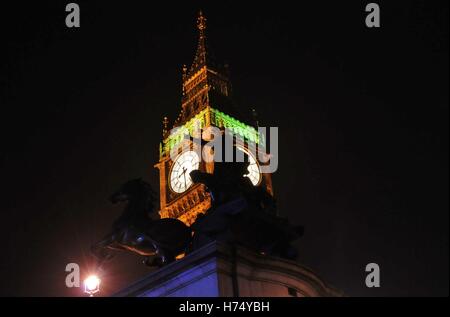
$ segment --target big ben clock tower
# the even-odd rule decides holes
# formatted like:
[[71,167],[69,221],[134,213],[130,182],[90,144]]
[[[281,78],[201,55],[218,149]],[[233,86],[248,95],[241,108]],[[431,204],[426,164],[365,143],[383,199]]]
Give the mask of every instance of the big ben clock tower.
[[[188,253],[179,255],[178,261],[157,270],[118,293],[114,296],[163,297],[272,297],[341,296],[340,292],[329,286],[310,270],[293,260],[292,254],[288,256],[289,242],[299,236],[298,226],[292,227],[287,220],[272,213],[270,208],[256,208],[258,202],[242,202],[237,198],[218,206],[213,206],[214,212],[204,217],[202,221],[196,222],[193,241],[199,232],[198,242],[205,236],[203,243],[193,244]],[[196,221],[197,216],[208,211],[214,198],[203,184],[193,182],[189,174],[194,170],[200,170],[203,177],[205,173],[222,175],[231,171],[231,180],[241,177],[232,173],[241,169],[219,168],[217,157],[229,162],[231,149],[231,160],[247,158],[249,164],[243,173],[251,181],[245,181],[245,190],[251,191],[251,184],[258,187],[255,193],[273,195],[271,182],[270,163],[275,163],[277,157],[265,153],[266,146],[272,149],[272,144],[265,145],[265,136],[255,120],[245,116],[241,108],[235,106],[232,100],[232,91],[227,67],[219,65],[212,60],[206,45],[206,20],[200,11],[197,22],[199,34],[198,47],[191,68],[183,67],[181,110],[169,129],[169,121],[164,117],[163,132],[159,161],[155,164],[160,176],[160,218],[175,218],[190,226]],[[241,207],[248,203],[253,205],[238,212],[239,217],[223,211],[235,211],[236,201]],[[227,190],[213,191],[214,195],[228,195],[230,184],[223,181]],[[214,224],[224,221],[226,229],[217,229]],[[216,239],[215,230],[220,231],[220,238]],[[245,236],[236,232],[245,230]],[[225,217],[233,218],[229,224]],[[216,144],[216,140],[221,140],[222,144]]]
[[[248,155],[249,165],[247,174],[254,186],[263,186],[272,196],[273,192],[270,173],[261,173],[261,165],[268,160],[264,151],[264,139],[249,118],[242,114],[232,101],[232,89],[227,65],[219,65],[211,58],[206,46],[206,19],[200,11],[197,21],[197,26],[199,34],[197,50],[191,68],[183,67],[181,111],[169,131],[169,120],[164,117],[163,126],[163,138],[160,148],[160,158],[155,167],[159,169],[160,179],[160,218],[176,218],[188,225],[192,224],[199,213],[205,213],[211,205],[211,199],[203,184],[193,184],[189,174],[192,170],[197,169],[210,173],[214,173],[214,162],[204,161],[199,153],[203,153],[196,143],[186,139],[186,133],[195,138],[195,131],[206,131],[211,127],[219,128],[221,132],[232,131],[237,137],[234,142],[235,150],[244,152]],[[177,150],[183,142],[183,150]]]

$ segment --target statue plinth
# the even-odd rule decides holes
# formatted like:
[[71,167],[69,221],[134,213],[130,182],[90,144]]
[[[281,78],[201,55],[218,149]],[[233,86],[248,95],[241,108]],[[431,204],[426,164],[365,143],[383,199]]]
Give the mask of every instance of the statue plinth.
[[311,270],[294,261],[259,254],[244,248],[221,243],[213,242],[191,253],[187,256],[160,269],[151,273],[146,277],[114,295],[118,297],[250,297],[299,297],[342,296],[342,294],[325,283]]

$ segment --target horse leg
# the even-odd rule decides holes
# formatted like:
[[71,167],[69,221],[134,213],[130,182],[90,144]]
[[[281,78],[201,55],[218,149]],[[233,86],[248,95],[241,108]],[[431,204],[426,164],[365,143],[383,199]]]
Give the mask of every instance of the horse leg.
[[143,264],[144,264],[149,267],[161,267],[163,266],[163,262],[161,258],[162,257],[156,256],[149,256],[144,259]]
[[158,253],[158,258],[160,259],[161,263],[161,265],[165,265],[175,261],[176,259],[176,255],[172,251],[167,248],[158,248],[157,255]]
[[108,235],[102,240],[91,246],[91,252],[97,260],[97,265],[95,266],[99,269],[100,269],[103,263],[113,258],[114,254],[108,250],[115,250],[117,249],[112,246],[117,243],[116,242],[116,236],[113,234],[109,234],[111,235]]

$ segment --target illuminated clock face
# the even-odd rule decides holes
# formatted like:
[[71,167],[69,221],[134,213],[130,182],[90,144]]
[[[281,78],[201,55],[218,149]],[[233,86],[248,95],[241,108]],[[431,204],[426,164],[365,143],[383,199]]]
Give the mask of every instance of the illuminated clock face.
[[186,151],[177,157],[174,163],[170,172],[169,178],[170,182],[169,183],[172,190],[177,193],[183,193],[191,186],[193,182],[189,174],[190,172],[199,168],[199,157],[197,153],[193,151]]
[[249,173],[244,176],[248,177],[251,181],[254,186],[256,186],[260,183],[261,179],[261,173],[259,165],[256,160],[254,156],[251,153],[240,146],[236,147],[241,151],[245,152],[248,155],[249,159],[249,164],[248,169]]

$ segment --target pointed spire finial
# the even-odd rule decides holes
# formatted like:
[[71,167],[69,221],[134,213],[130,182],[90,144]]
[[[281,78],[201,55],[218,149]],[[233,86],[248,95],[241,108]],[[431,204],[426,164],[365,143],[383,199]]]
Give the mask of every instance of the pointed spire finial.
[[254,122],[254,124],[255,124],[258,129],[259,127],[259,125],[258,114],[256,110],[257,109],[252,108],[252,110],[251,110]]
[[201,10],[200,9],[199,14],[197,20],[197,28],[199,29],[201,34],[203,34],[203,32],[206,28],[206,21],[207,21],[203,14]]
[[188,72],[186,73],[187,77],[189,76],[202,67],[206,65],[207,60],[206,45],[206,37],[205,33],[206,25],[206,19],[200,10],[197,20],[197,27],[199,31],[199,34],[197,50],[195,55],[194,60]]
[[167,134],[168,130],[168,125],[169,121],[167,117],[165,116],[163,119],[163,136],[165,136]]

